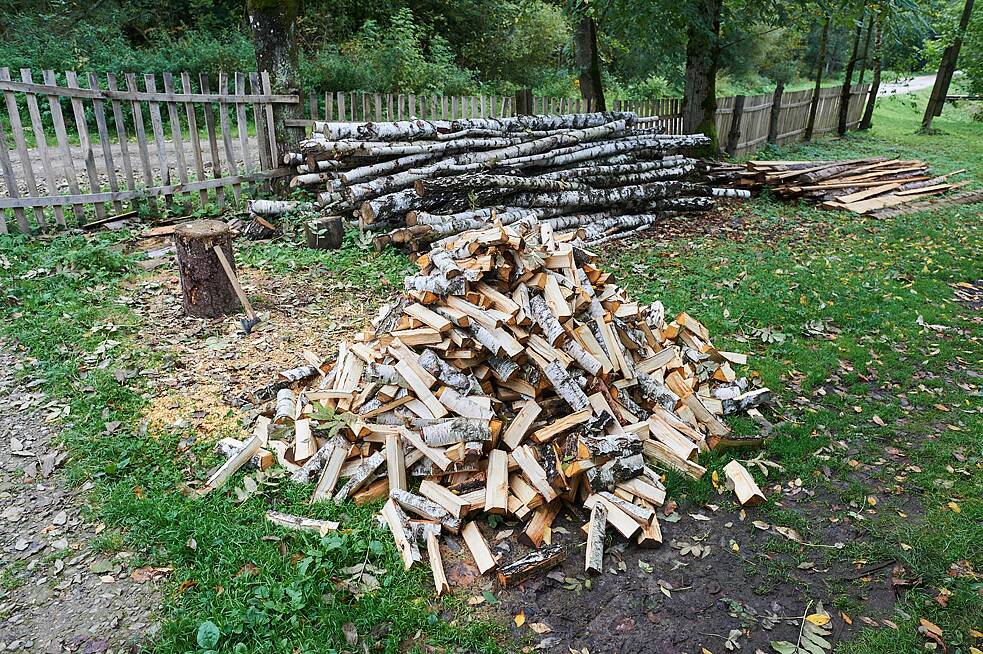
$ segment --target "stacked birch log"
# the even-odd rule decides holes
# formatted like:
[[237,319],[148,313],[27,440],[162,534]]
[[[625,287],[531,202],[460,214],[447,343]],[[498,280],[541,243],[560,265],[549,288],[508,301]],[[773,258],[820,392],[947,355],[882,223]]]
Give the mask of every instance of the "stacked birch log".
[[646,228],[672,215],[709,211],[715,196],[748,197],[747,191],[714,188],[689,180],[700,166],[698,161],[677,152],[710,143],[704,135],[666,136],[657,121],[638,128],[636,115],[628,111],[582,114],[526,116],[446,121],[411,120],[388,123],[315,123],[312,135],[299,144],[299,151],[285,155],[284,163],[297,168],[290,185],[318,191],[317,202],[326,214],[358,219],[360,228],[377,233],[376,247],[392,243],[425,252],[434,241],[491,224],[493,216],[505,225],[530,216],[549,223],[558,234],[581,229],[585,242],[594,243]]
[[[559,236],[548,223],[528,216],[506,225],[500,222],[450,238],[417,259],[420,272],[405,279],[405,293],[352,342],[341,343],[337,357],[328,362],[307,351],[305,366],[286,372],[262,397],[276,395],[246,444],[225,444],[228,459],[199,492],[207,492],[222,484],[241,465],[278,459],[297,482],[314,483],[311,502],[386,501],[381,513],[407,568],[421,560],[420,543],[425,545],[438,593],[448,590],[438,541],[460,535],[482,575],[496,567],[501,584],[510,585],[565,558],[565,548],[551,540],[550,527],[562,509],[581,506],[588,509],[586,571],[601,571],[606,527],[645,547],[663,541],[656,510],[667,500],[660,467],[699,479],[706,470],[697,461],[699,452],[730,443],[733,437],[722,418],[769,401],[769,390],[755,387],[734,370],[747,362],[744,355],[715,349],[705,326],[683,311],[671,319],[660,301],[644,307],[626,295],[571,233]],[[536,550],[507,563],[496,560],[477,523],[483,513],[518,521],[519,540]],[[726,469],[742,505],[764,500],[747,471],[736,461]],[[324,531],[337,528],[337,523],[271,512],[270,520],[283,527]]]

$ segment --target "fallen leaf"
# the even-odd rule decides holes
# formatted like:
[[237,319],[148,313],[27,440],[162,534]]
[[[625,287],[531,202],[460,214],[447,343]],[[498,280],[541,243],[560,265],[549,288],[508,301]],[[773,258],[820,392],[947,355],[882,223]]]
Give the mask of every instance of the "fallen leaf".
[[536,633],[539,634],[549,633],[551,631],[551,627],[545,623],[537,622],[529,623],[529,628]]
[[524,610],[520,610],[514,617],[514,621],[516,628],[520,628],[524,625],[526,620]]
[[806,620],[815,625],[819,626],[823,626],[829,623],[831,619],[829,615],[814,613],[806,616]]

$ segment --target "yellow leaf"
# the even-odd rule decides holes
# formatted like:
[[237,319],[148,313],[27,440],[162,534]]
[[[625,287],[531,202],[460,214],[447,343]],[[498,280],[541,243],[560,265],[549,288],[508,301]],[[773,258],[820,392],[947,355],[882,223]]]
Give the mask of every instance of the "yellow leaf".
[[522,627],[525,622],[525,617],[524,610],[520,610],[518,614],[516,614],[514,618],[514,622],[517,628]]
[[831,619],[830,616],[824,614],[820,614],[811,614],[806,617],[806,620],[815,625],[819,626],[823,626],[829,623]]
[[874,506],[877,504],[877,500],[875,496],[868,496],[867,501],[870,506]]
[[730,544],[732,551],[736,553],[740,551],[740,547],[738,543],[735,541],[731,541],[731,544]]
[[975,647],[971,646],[969,650],[970,654],[983,654],[983,651]]
[[840,613],[841,617],[848,625],[852,625],[853,621],[851,617],[847,614],[846,613],[841,611]]
[[955,513],[960,513],[961,511],[960,507],[959,506],[956,502],[952,501],[951,501],[947,503],[947,507]]
[[713,654],[711,651],[706,648],[702,648],[701,646],[701,650],[702,654]]
[[972,636],[975,638],[983,638],[983,633],[976,629],[971,629],[970,634]]

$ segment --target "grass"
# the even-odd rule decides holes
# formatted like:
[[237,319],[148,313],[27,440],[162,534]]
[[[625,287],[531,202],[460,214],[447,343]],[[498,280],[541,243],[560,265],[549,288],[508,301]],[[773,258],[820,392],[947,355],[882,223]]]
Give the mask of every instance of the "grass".
[[[948,573],[953,563],[983,559],[983,516],[978,379],[970,372],[983,358],[981,326],[971,310],[951,300],[950,283],[980,278],[981,208],[963,205],[878,222],[760,198],[736,210],[755,227],[742,243],[714,236],[664,243],[645,239],[609,249],[602,261],[639,300],[661,299],[671,311],[686,310],[706,323],[719,347],[751,353],[754,371],[776,392],[782,422],[763,454],[786,467],[779,480],[799,479],[828,498],[810,515],[770,502],[759,515],[818,538],[826,518],[859,515],[868,538],[839,551],[827,549],[830,560],[895,558],[920,585],[901,597],[891,618],[901,630],[867,629],[839,650],[853,654],[886,654],[920,648],[919,617],[942,626],[949,647],[968,651],[971,630],[983,626],[983,600],[977,580]],[[204,447],[193,448],[195,465],[177,448],[183,433],[141,431],[138,422],[148,399],[137,378],[121,383],[112,374],[118,367],[152,371],[162,363],[140,347],[139,328],[107,332],[105,324],[139,325],[139,319],[117,302],[120,280],[137,272],[116,247],[125,234],[59,238],[46,242],[0,238],[0,329],[38,359],[50,395],[71,399],[71,418],[60,433],[73,454],[69,472],[73,481],[94,480],[97,517],[111,526],[100,540],[105,553],[121,546],[137,550],[146,562],[175,567],[165,590],[164,623],[156,650],[165,654],[195,651],[198,626],[208,620],[221,627],[221,652],[339,651],[346,648],[341,626],[348,623],[386,652],[435,648],[498,650],[496,628],[470,614],[458,599],[432,600],[425,571],[403,572],[389,539],[372,519],[375,507],[307,506],[308,489],[287,484],[236,504],[233,486],[196,500],[179,492],[189,475],[203,475],[214,458]],[[940,172],[963,168],[977,185],[983,175],[983,125],[948,107],[936,124],[939,133],[918,136],[919,108],[892,98],[881,102],[872,132],[764,153],[757,157],[822,158],[880,155],[925,158]],[[238,263],[283,275],[314,268],[333,272],[332,283],[389,293],[409,263],[398,253],[370,254],[351,234],[339,253],[255,244],[239,250]],[[342,531],[323,537],[276,532],[263,523],[263,514],[269,507],[343,521]],[[710,485],[671,478],[672,493],[698,503],[715,496]],[[378,568],[379,590],[362,593],[350,568],[366,562]],[[820,320],[841,330],[830,340],[803,337],[805,323]],[[844,586],[832,599],[832,605],[855,616],[865,610]],[[761,592],[784,582],[788,569],[767,564]],[[783,342],[763,343],[752,328],[780,329]],[[710,454],[701,461],[717,473],[732,454]],[[16,583],[16,570],[0,564],[2,586]],[[886,446],[899,448],[905,458],[883,464]],[[869,464],[869,477],[858,478],[848,460]],[[933,599],[942,587],[950,593],[947,609]],[[103,433],[106,422],[124,425],[110,436]],[[755,430],[750,420],[738,420],[737,430]]]

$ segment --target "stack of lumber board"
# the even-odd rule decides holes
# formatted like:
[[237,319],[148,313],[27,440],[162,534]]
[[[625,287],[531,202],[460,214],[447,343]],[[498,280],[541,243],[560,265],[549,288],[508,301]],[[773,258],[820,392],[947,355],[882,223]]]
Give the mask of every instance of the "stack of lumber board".
[[[734,370],[747,362],[745,355],[716,350],[704,325],[684,312],[669,318],[660,302],[645,306],[633,301],[571,236],[558,236],[546,222],[527,217],[505,226],[499,222],[445,241],[417,259],[419,272],[405,279],[405,295],[381,309],[372,326],[341,346],[330,363],[305,352],[306,366],[284,372],[254,434],[206,484],[203,493],[224,482],[235,468],[270,450],[296,481],[315,483],[312,501],[363,502],[386,500],[382,515],[408,568],[421,559],[419,543],[425,543],[439,593],[445,588],[437,540],[460,534],[482,574],[496,567],[505,585],[563,558],[564,548],[550,547],[550,527],[563,507],[582,506],[589,510],[587,570],[600,570],[606,526],[645,547],[662,541],[656,510],[667,498],[658,467],[699,479],[706,470],[697,462],[699,452],[728,442],[730,431],[722,416],[748,410],[769,400],[768,388],[756,388]],[[520,521],[518,540],[538,551],[503,566],[494,558],[475,521],[485,512]],[[747,472],[734,482],[743,503],[763,499]],[[297,517],[314,530],[334,525]]]
[[820,203],[823,208],[845,210],[860,214],[871,214],[887,208],[920,201],[962,186],[948,183],[948,177],[963,172],[962,170],[939,176],[933,175],[925,161],[888,159],[879,158],[827,161],[749,161],[743,166],[723,164],[711,166],[710,178],[716,182],[757,191],[767,188],[779,198],[789,200],[801,198]]
[[709,144],[704,135],[666,136],[657,121],[638,127],[636,115],[627,111],[582,114],[525,116],[447,121],[410,120],[390,123],[341,123],[315,122],[312,135],[284,157],[284,163],[296,167],[291,186],[318,190],[317,201],[326,214],[357,218],[361,229],[375,231],[377,248],[392,243],[425,252],[433,241],[491,224],[494,216],[505,225],[529,216],[550,221],[557,234],[583,227],[588,242],[595,242],[640,230],[673,215],[711,210],[714,196],[747,197],[747,192],[715,188],[690,180],[700,163],[677,152],[683,149]]

